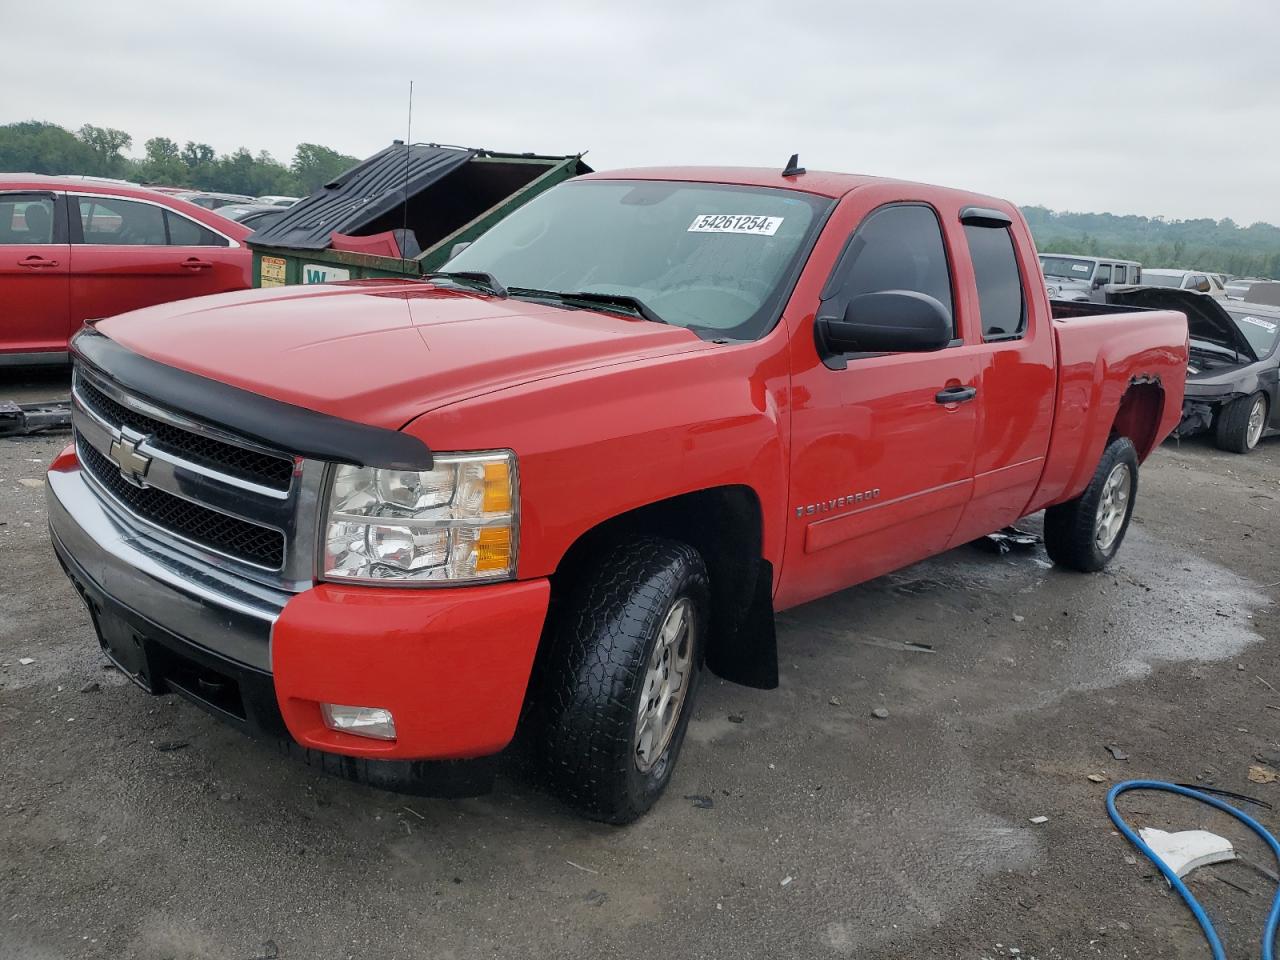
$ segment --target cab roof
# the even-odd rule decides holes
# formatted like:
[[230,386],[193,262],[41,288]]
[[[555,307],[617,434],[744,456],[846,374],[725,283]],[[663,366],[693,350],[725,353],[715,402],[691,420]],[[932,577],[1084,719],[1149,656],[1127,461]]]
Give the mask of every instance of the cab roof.
[[837,199],[860,187],[878,184],[901,184],[925,195],[962,197],[971,202],[989,205],[1003,205],[1004,201],[994,197],[932,185],[915,183],[885,177],[814,170],[786,177],[780,168],[700,166],[674,166],[670,167],[631,168],[586,174],[575,179],[679,181],[765,187],[803,192]]

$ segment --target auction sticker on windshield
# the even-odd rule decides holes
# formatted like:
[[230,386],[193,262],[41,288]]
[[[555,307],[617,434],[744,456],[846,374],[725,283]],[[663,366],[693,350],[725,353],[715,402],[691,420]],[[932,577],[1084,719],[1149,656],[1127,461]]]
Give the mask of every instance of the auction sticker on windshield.
[[1245,316],[1241,318],[1241,322],[1248,323],[1252,325],[1257,326],[1265,330],[1269,333],[1275,333],[1278,324],[1251,316]]
[[696,217],[686,232],[753,234],[773,236],[783,222],[783,217],[748,215],[703,214]]

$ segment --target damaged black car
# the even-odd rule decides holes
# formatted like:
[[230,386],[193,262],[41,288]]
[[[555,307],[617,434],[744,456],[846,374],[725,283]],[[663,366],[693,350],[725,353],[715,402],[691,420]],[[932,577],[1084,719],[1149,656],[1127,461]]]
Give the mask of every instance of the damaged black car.
[[1179,310],[1188,316],[1190,348],[1182,422],[1174,433],[1183,437],[1211,431],[1219,449],[1242,454],[1251,452],[1263,437],[1280,433],[1280,307],[1239,301],[1221,300],[1196,291],[1151,287],[1127,287],[1108,291],[1108,302],[1127,306]]

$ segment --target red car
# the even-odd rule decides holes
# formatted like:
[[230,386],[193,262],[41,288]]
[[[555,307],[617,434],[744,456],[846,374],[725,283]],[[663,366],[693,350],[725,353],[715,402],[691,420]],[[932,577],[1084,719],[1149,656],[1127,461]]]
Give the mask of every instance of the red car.
[[186,201],[130,184],[19,174],[0,174],[0,365],[67,361],[68,339],[86,321],[170,301],[251,287],[252,253],[243,243],[251,230]]
[[669,783],[704,666],[724,678],[765,688],[778,682],[773,614],[963,544],[1044,508],[1047,555],[1063,568],[1097,572],[1116,556],[1135,504],[1139,466],[1181,418],[1188,326],[1183,313],[1048,301],[1029,229],[1015,205],[977,194],[889,180],[796,170],[682,168],[593,175],[554,186],[490,229],[426,282],[391,279],[269,289],[112,317],[75,337],[75,441],[50,466],[49,523],[59,560],[90,607],[106,654],[150,693],[181,693],[239,728],[282,740],[328,769],[379,784],[445,792],[480,788],[519,727],[549,786],[589,816],[617,823],[637,818]]

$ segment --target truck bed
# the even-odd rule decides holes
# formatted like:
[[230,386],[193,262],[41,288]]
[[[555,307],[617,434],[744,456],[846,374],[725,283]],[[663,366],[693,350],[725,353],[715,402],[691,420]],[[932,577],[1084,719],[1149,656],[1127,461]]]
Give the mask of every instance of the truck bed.
[[1055,320],[1077,319],[1082,317],[1129,313],[1149,312],[1150,308],[1143,308],[1114,304],[1102,304],[1086,301],[1074,301],[1050,299],[1051,315]]
[[1058,363],[1058,395],[1045,471],[1031,509],[1037,509],[1077,497],[1087,486],[1110,436],[1121,417],[1149,425],[1138,433],[1147,438],[1135,442],[1139,459],[1143,461],[1180,420],[1187,362],[1187,318],[1181,312],[1066,301],[1050,301]]

